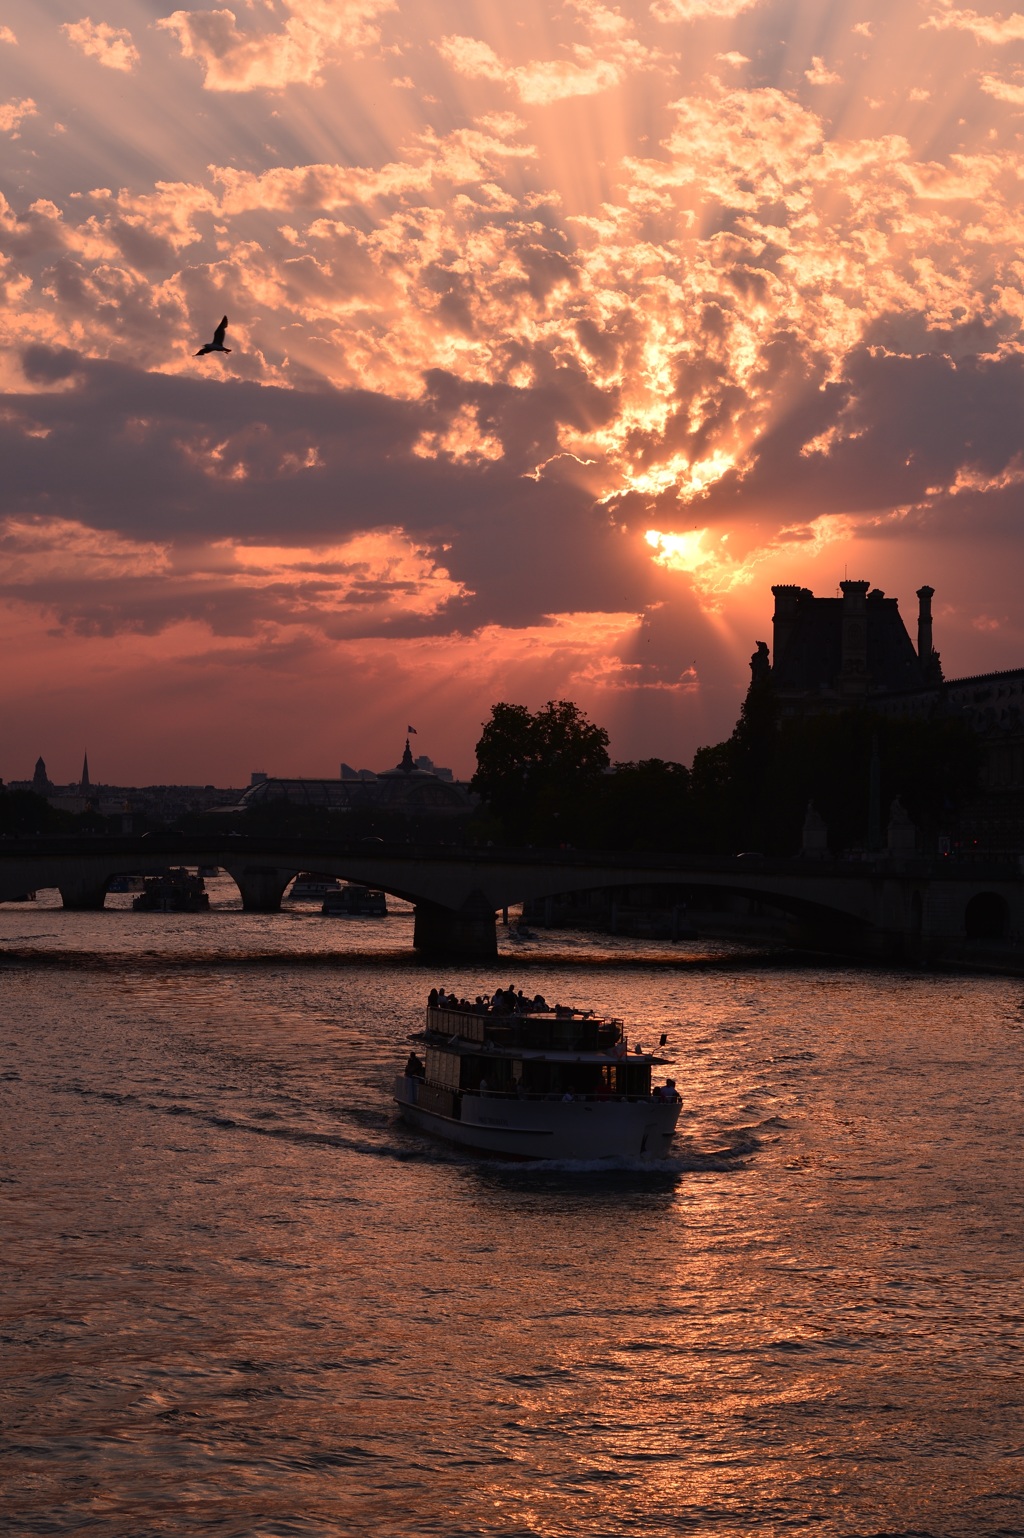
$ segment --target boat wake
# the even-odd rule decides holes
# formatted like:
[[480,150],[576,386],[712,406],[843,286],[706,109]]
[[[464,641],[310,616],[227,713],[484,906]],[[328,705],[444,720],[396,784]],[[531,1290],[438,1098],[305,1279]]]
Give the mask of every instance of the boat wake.
[[662,1177],[701,1172],[728,1172],[738,1170],[759,1145],[746,1128],[727,1145],[708,1150],[686,1147],[660,1159],[618,1156],[592,1159],[511,1160],[405,1134],[400,1124],[390,1119],[382,1126],[380,1139],[281,1123],[270,1125],[262,1119],[272,1113],[258,1111],[233,1114],[168,1098],[165,1102],[145,1094],[92,1087],[72,1082],[54,1084],[55,1093],[70,1094],[171,1118],[184,1118],[222,1132],[237,1133],[299,1145],[321,1146],[391,1161],[460,1166],[483,1171],[541,1178],[553,1175],[591,1177]]
[[[185,1118],[221,1131],[236,1132],[296,1144],[317,1145],[401,1162],[468,1163],[474,1162],[456,1150],[438,1149],[410,1137],[408,1142],[381,1142],[340,1132],[328,1132],[286,1124],[270,1125],[255,1118],[269,1113],[228,1114],[171,1099],[164,1103],[141,1094],[93,1088],[75,1083],[54,1085],[55,1092],[75,1095],[174,1118]],[[396,1131],[389,1123],[385,1131]]]

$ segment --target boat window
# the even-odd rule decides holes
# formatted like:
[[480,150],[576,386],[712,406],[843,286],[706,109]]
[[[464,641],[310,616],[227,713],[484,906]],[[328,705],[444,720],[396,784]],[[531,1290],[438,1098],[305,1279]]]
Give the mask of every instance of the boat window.
[[459,1054],[446,1053],[433,1048],[426,1048],[426,1080],[453,1090],[459,1088],[460,1064]]
[[650,1093],[651,1073],[650,1065],[644,1064],[630,1064],[621,1065],[618,1071],[620,1078],[620,1092],[630,1095],[646,1095]]
[[487,1057],[467,1054],[462,1060],[461,1087],[473,1090],[478,1089],[482,1079],[490,1091],[509,1091],[512,1087],[511,1061],[507,1059]]

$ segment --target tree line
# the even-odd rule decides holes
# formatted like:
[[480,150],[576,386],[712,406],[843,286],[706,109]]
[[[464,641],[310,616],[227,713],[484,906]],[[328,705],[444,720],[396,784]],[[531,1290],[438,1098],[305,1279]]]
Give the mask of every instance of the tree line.
[[[965,724],[953,719],[895,720],[860,709],[805,718],[783,718],[770,680],[752,683],[730,738],[697,751],[690,765],[658,758],[611,763],[608,733],[569,700],[551,701],[535,713],[517,704],[495,703],[476,746],[477,769],[470,784],[480,803],[470,816],[439,823],[428,815],[371,809],[351,812],[329,831],[393,841],[481,843],[727,856],[744,850],[785,857],[800,851],[803,822],[810,802],[824,819],[833,854],[883,843],[889,808],[897,796],[931,848],[941,832],[956,840],[959,816],[977,789],[982,757],[981,743]],[[116,819],[56,810],[34,791],[0,791],[0,836],[116,831]],[[274,803],[246,815],[245,830],[316,834],[324,832],[325,812]],[[184,831],[239,830],[234,816],[204,813],[175,818]]]
[[787,857],[800,851],[803,825],[809,803],[825,819],[832,853],[883,844],[889,808],[897,797],[929,843],[943,832],[955,838],[959,815],[977,788],[981,764],[981,743],[964,723],[949,719],[896,720],[859,709],[804,718],[783,718],[770,679],[751,685],[734,731],[726,741],[697,750],[691,765],[656,758],[611,763],[608,734],[570,701],[551,701],[536,713],[515,704],[496,703],[476,745],[477,768],[471,784],[492,818],[495,837],[514,845],[595,847],[604,849],[723,855],[746,851]]

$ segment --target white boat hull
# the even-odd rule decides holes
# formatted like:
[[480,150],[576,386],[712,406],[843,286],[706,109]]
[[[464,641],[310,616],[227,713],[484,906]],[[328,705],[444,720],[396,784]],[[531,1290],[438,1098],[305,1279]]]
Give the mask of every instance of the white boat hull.
[[609,1158],[659,1159],[667,1155],[680,1111],[680,1103],[641,1099],[578,1099],[571,1101],[462,1093],[460,1117],[449,1116],[416,1103],[420,1080],[400,1075],[395,1082],[395,1099],[405,1120],[422,1130],[456,1144],[485,1152],[521,1159],[590,1160]]

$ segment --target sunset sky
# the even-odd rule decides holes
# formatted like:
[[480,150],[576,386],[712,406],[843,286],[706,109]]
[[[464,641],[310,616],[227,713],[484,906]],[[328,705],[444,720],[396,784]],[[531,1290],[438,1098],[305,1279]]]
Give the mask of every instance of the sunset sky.
[[[0,776],[24,779],[41,752],[55,781],[75,779],[87,747],[94,780],[247,784],[249,772],[337,774],[339,760],[380,769],[398,759],[409,722],[419,750],[465,774],[492,702],[572,698],[611,732],[613,757],[689,757],[733,727],[756,639],[771,640],[772,582],[797,581],[827,595],[848,574],[896,596],[913,635],[918,585],[935,586],[935,638],[948,677],[1024,664],[1019,512],[1024,494],[1024,14],[925,0],[247,0],[180,10],[152,0],[10,0],[0,13],[0,710]],[[230,355],[192,356],[227,312]]]

